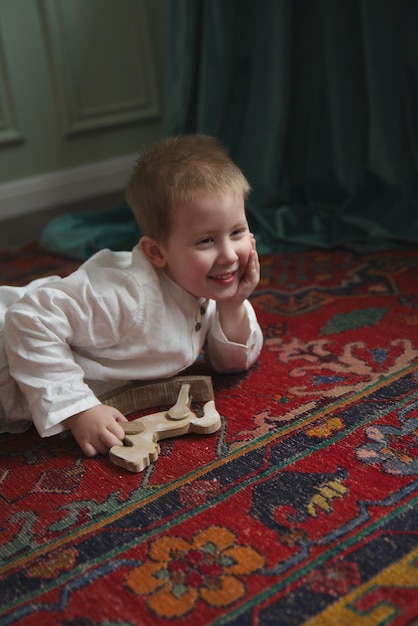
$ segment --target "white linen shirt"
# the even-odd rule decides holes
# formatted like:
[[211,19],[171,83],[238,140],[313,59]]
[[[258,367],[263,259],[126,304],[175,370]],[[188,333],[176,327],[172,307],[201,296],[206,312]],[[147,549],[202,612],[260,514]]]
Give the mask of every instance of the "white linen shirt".
[[10,432],[22,430],[31,419],[41,436],[55,435],[65,429],[64,420],[70,416],[99,404],[98,396],[132,380],[147,380],[174,376],[195,362],[204,346],[208,360],[216,371],[224,373],[247,370],[258,357],[262,344],[262,334],[251,303],[245,302],[250,325],[250,333],[246,346],[228,341],[219,325],[215,301],[195,297],[168,278],[164,272],[153,267],[137,245],[132,252],[100,251],[83,264],[78,270],[66,278],[50,277],[24,290],[15,287],[18,301],[8,307],[4,317],[4,356],[0,353],[0,423],[3,414],[3,429]]

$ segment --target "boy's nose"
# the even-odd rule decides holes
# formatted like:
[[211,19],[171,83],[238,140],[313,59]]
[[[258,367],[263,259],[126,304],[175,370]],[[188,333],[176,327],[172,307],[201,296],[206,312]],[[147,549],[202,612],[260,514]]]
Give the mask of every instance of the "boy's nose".
[[232,243],[230,242],[225,242],[219,247],[218,254],[218,262],[226,264],[236,261],[238,256]]

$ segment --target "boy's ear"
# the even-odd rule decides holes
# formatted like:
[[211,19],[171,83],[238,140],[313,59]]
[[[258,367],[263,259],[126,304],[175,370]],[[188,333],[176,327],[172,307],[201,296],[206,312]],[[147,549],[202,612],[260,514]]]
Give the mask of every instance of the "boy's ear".
[[151,264],[160,269],[164,268],[166,264],[165,256],[161,247],[159,243],[154,239],[148,236],[142,236],[139,242],[139,245],[142,251],[145,256],[151,263]]

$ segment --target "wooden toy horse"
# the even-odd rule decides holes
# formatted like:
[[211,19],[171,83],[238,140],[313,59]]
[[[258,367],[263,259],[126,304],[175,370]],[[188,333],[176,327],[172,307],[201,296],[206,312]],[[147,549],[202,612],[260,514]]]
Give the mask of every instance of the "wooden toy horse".
[[[111,462],[133,472],[139,472],[158,459],[160,449],[158,441],[165,438],[178,436],[192,432],[198,434],[212,434],[221,427],[221,418],[215,407],[212,382],[209,376],[180,376],[165,380],[130,385],[101,398],[102,402],[115,407],[125,414],[138,410],[164,404],[172,405],[169,409],[144,416],[129,422],[121,422],[125,432],[124,446],[112,446],[109,452]],[[191,399],[204,402],[202,417],[191,410]]]

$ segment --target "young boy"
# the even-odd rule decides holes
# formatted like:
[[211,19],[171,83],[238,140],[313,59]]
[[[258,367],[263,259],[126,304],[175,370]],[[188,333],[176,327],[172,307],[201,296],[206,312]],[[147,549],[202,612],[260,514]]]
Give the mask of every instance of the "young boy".
[[105,453],[114,445],[122,445],[124,432],[119,422],[127,420],[118,410],[100,402],[99,395],[130,381],[172,377],[195,362],[204,346],[208,360],[216,371],[223,373],[247,370],[258,357],[262,344],[262,333],[248,299],[259,281],[259,261],[245,215],[245,201],[250,189],[243,174],[215,139],[202,135],[180,135],[159,141],[139,156],[127,187],[127,199],[144,234],[132,252],[100,251],[67,278],[51,277],[32,283],[26,288],[0,287],[0,305],[4,310],[4,336],[0,344],[0,432],[21,432],[33,421],[41,436],[51,436],[69,428],[86,456]]

